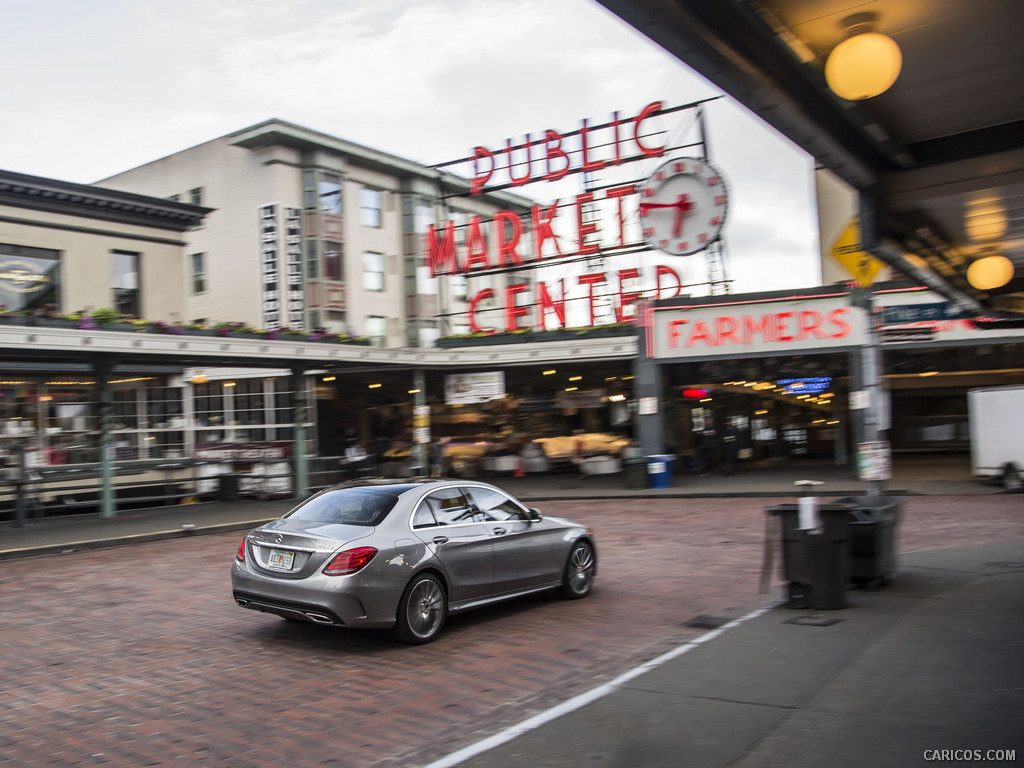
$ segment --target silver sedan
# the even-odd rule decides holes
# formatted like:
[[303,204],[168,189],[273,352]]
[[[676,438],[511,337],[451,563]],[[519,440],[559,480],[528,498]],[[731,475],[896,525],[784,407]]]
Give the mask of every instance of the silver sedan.
[[287,619],[348,627],[390,628],[401,641],[417,644],[432,641],[440,632],[447,615],[544,590],[557,589],[569,600],[585,597],[592,589],[598,563],[593,530],[565,519],[544,516],[492,485],[471,481],[393,481],[367,480],[336,486],[311,497],[284,516],[250,532],[240,544],[231,572],[233,595],[238,606],[276,614]]

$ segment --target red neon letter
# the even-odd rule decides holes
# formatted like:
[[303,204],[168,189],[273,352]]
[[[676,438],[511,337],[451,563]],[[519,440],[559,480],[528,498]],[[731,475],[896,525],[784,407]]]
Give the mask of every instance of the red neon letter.
[[744,344],[751,343],[756,334],[762,334],[764,341],[776,341],[771,322],[772,315],[762,315],[759,322],[755,322],[755,318],[748,316],[742,317],[743,327],[743,332],[742,339]]
[[657,147],[647,147],[641,142],[642,122],[652,114],[660,111],[662,107],[662,102],[658,101],[650,104],[642,110],[635,120],[634,125],[634,140],[637,146],[644,155],[649,156],[660,156],[664,154],[665,150],[665,146]]
[[697,341],[703,341],[710,346],[717,346],[718,342],[716,340],[713,332],[708,327],[706,322],[702,320],[697,320],[695,324],[694,330],[686,344],[687,347],[693,346]]
[[533,232],[534,256],[535,261],[541,261],[543,257],[542,250],[545,240],[552,240],[559,258],[563,256],[560,247],[552,229],[552,222],[557,212],[558,202],[557,198],[546,212],[538,204],[532,207],[531,215]]
[[841,317],[848,312],[848,308],[841,308],[832,311],[828,315],[828,321],[837,327],[837,331],[830,336],[833,338],[840,338],[851,333],[852,327]]
[[[681,288],[681,278],[672,268],[665,265],[656,265],[656,271],[657,293],[657,299],[667,298],[671,298],[679,295]],[[663,296],[662,276],[670,276],[675,279],[674,293],[670,296]]]
[[734,317],[724,316],[715,319],[715,330],[718,337],[719,344],[723,344],[729,341],[738,344],[742,343],[741,339],[737,337],[736,332],[738,328],[738,322]]
[[440,274],[455,274],[458,270],[455,248],[454,221],[449,221],[444,225],[443,236],[439,238],[434,225],[430,224],[426,235],[427,243],[427,258],[432,278]]
[[559,280],[562,292],[562,298],[557,301],[552,298],[545,283],[541,282],[538,283],[540,308],[540,326],[541,330],[546,330],[545,317],[546,311],[554,311],[559,322],[559,327],[564,328],[566,323],[565,314],[565,307],[566,301],[565,294],[564,279]]
[[625,281],[639,278],[639,270],[634,268],[620,270],[618,273],[619,291],[619,306],[616,307],[616,321],[621,323],[636,316],[636,312],[631,312],[627,314],[626,308],[636,304],[643,294],[637,292],[625,292],[624,287]]
[[589,154],[588,139],[588,127],[586,117],[582,122],[582,127],[580,132],[582,155],[582,170],[587,171],[599,170],[605,166],[605,161],[601,160],[597,160],[591,161],[588,156]]
[[601,273],[582,274],[578,278],[579,284],[588,286],[588,296],[590,325],[593,326],[595,323],[594,300],[594,285],[605,282],[605,276]]
[[796,340],[794,336],[786,332],[785,324],[788,319],[794,316],[794,313],[788,312],[775,314],[776,339],[780,341],[791,341]]
[[467,273],[474,269],[477,263],[481,264],[485,269],[490,266],[487,255],[487,247],[486,238],[481,226],[480,216],[473,216],[468,225],[465,244],[466,254],[463,271]]
[[[570,166],[570,161],[566,152],[561,149],[562,136],[558,133],[549,129],[546,132],[546,168],[547,172],[544,178],[545,181],[554,181],[562,178],[568,173]],[[564,161],[564,166],[560,169],[556,171],[552,170],[552,158],[558,158]],[[554,141],[554,146],[550,143]]]
[[487,288],[481,291],[473,297],[468,306],[467,313],[471,332],[476,333],[492,334],[495,333],[494,329],[484,329],[480,327],[476,320],[476,313],[478,304],[483,300],[493,298],[494,294],[494,289]]
[[622,160],[621,153],[621,146],[619,132],[620,123],[618,111],[614,111],[612,118],[611,125],[613,133],[613,142],[615,150],[615,158],[612,164],[616,165],[621,164]]
[[674,320],[669,322],[668,345],[671,349],[679,346],[678,340],[681,333],[677,330],[676,326],[682,326],[689,322],[686,320]]
[[576,206],[578,239],[579,247],[577,253],[579,255],[585,255],[597,253],[599,249],[598,243],[586,243],[586,236],[597,233],[598,229],[596,222],[584,223],[583,218],[583,206],[593,201],[593,193],[584,193],[576,197]]
[[631,184],[620,187],[609,188],[606,192],[606,198],[618,198],[619,245],[625,245],[624,226],[623,197],[634,193],[636,190],[634,185]]
[[798,316],[798,338],[805,339],[812,335],[820,338],[824,337],[821,327],[824,319],[821,313],[816,311],[801,311]]
[[510,179],[513,186],[519,186],[527,183],[531,180],[532,172],[532,149],[531,138],[528,133],[525,137],[526,163],[526,170],[525,174],[517,178],[513,171],[514,166],[512,154],[513,154],[512,140],[507,138],[505,152],[507,159],[507,166]]
[[[501,266],[507,264],[523,265],[523,261],[517,251],[518,245],[523,232],[522,222],[518,215],[510,211],[502,210],[495,214],[494,223],[497,248],[497,264]],[[507,233],[509,235],[508,239],[504,238]]]
[[524,284],[511,284],[506,287],[505,293],[506,295],[506,331],[513,332],[519,329],[517,323],[517,318],[527,314],[529,310],[528,307],[524,307],[516,306],[515,301],[516,294],[528,291],[528,286]]
[[[490,150],[479,146],[474,149],[473,165],[474,169],[474,175],[470,184],[470,192],[471,196],[476,196],[480,194],[484,185],[490,178],[494,169],[494,159],[493,154]],[[480,168],[480,160],[484,158],[488,160],[489,167],[482,174]]]

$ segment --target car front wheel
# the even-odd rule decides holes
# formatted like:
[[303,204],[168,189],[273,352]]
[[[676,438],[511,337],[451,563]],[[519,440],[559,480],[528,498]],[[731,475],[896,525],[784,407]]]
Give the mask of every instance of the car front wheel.
[[592,588],[596,571],[596,560],[593,549],[588,542],[577,542],[570,553],[563,578],[561,589],[562,595],[569,599],[578,599],[587,596]]
[[399,640],[412,644],[421,644],[430,642],[441,632],[446,616],[446,602],[444,590],[439,580],[431,574],[423,574],[413,579],[407,587],[400,602],[394,632]]

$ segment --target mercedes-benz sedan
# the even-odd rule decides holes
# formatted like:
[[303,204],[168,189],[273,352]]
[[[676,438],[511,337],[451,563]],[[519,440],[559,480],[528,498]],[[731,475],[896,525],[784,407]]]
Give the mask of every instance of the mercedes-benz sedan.
[[279,519],[251,531],[240,544],[231,572],[234,601],[240,606],[275,614],[287,619],[348,627],[391,628],[400,640],[425,644],[439,635],[447,615],[539,591],[558,588],[567,599],[582,598],[592,591],[597,565],[594,531],[565,519],[545,516],[492,485],[467,480],[397,481],[368,480],[348,483],[321,491]]

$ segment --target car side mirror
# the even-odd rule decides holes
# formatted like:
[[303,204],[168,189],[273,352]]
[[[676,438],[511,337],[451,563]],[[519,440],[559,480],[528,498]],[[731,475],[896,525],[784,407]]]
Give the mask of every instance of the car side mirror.
[[528,508],[528,520],[532,522],[538,522],[542,520],[542,513],[538,509],[534,508]]

